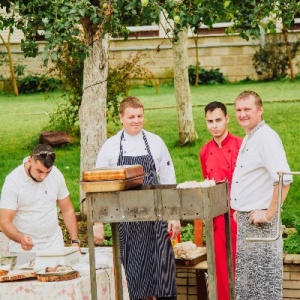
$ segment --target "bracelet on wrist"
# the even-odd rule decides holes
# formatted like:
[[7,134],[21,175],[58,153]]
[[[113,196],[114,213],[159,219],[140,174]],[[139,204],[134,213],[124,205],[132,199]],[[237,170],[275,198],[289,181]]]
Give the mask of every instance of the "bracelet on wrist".
[[266,213],[265,211],[263,217],[265,222],[267,223],[271,223],[272,221],[272,219],[268,221],[266,217]]
[[80,245],[80,241],[78,240],[71,240],[71,244],[74,244],[75,243]]

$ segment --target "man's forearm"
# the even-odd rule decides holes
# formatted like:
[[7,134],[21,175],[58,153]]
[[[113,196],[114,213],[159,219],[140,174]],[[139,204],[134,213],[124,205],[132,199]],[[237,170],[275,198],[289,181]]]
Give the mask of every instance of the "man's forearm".
[[1,225],[2,231],[9,239],[14,241],[18,243],[21,243],[21,240],[24,235],[22,232],[21,232],[12,224],[4,222],[1,222]]
[[[270,204],[266,212],[266,214],[265,216],[268,221],[272,220],[276,213],[277,213],[279,197],[278,191],[279,193],[279,186],[277,185],[275,185],[273,191],[273,196]],[[282,189],[282,194],[281,205],[282,205],[287,196],[290,186],[291,185],[285,186],[283,184]]]
[[71,240],[77,240],[78,238],[78,232],[77,219],[75,214],[74,211],[69,211],[62,214],[64,222],[66,226],[68,232],[70,236]]

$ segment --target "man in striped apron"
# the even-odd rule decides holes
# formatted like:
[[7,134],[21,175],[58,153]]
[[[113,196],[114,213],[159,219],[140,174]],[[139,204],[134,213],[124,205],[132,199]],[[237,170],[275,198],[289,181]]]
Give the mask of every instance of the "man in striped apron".
[[[120,223],[119,228],[120,234],[121,256],[125,271],[129,293],[131,299],[144,299],[150,297],[156,297],[156,299],[167,299],[171,300],[176,299],[176,271],[174,255],[168,232],[172,230],[174,238],[180,231],[180,221],[144,221],[142,222],[126,222]],[[97,158],[96,167],[107,167],[119,165],[134,165],[139,164],[143,166],[144,176],[144,185],[168,184],[176,184],[174,168],[170,155],[164,142],[160,137],[143,129],[144,119],[144,107],[140,100],[134,97],[127,97],[120,103],[120,119],[123,125],[122,130],[106,141],[101,148]]]

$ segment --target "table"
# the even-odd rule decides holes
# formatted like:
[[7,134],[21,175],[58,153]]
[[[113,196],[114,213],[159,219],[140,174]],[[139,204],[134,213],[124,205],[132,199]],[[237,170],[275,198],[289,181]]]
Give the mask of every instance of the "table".
[[[76,279],[64,281],[52,282],[40,282],[36,279],[10,282],[0,282],[0,299],[11,300],[58,300],[88,300],[92,299],[92,296],[90,280],[89,248],[82,248],[81,250],[86,254],[82,255],[79,263],[71,266],[80,273],[80,277]],[[98,291],[98,295],[97,299],[102,300],[113,300],[116,298],[115,289],[115,282],[111,247],[98,247],[94,249],[95,257],[95,261],[97,270],[95,272],[95,277]],[[126,278],[123,274],[122,288],[123,287],[124,300],[129,300]],[[15,268],[12,272],[24,272],[17,264]],[[122,268],[122,274],[124,271]]]
[[[76,279],[66,281],[54,282],[40,282],[36,280],[29,280],[10,282],[4,282],[0,283],[0,299],[11,300],[58,300],[56,299],[65,300],[88,300],[92,299],[91,292],[90,278],[88,274],[85,274]],[[98,300],[108,300],[115,299],[114,276],[112,268],[96,270],[96,277],[98,293]],[[123,299],[129,299],[127,296]]]

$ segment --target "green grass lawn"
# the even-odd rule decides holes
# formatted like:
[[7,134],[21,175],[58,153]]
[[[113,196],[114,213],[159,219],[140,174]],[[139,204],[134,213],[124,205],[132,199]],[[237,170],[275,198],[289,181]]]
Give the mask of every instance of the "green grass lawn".
[[[211,138],[206,128],[204,117],[204,105],[211,101],[216,100],[227,103],[230,120],[229,129],[234,134],[242,136],[245,134],[235,120],[233,103],[236,96],[244,90],[253,89],[262,96],[265,111],[264,116],[267,123],[276,130],[281,137],[285,148],[290,166],[293,171],[300,171],[300,159],[298,141],[300,133],[300,124],[299,120],[300,110],[300,82],[279,81],[279,82],[216,85],[191,87],[194,120],[199,139],[192,145],[186,146],[178,146],[178,131],[175,95],[173,86],[160,86],[157,95],[154,88],[139,88],[131,90],[130,94],[138,97],[145,103],[145,128],[161,136],[167,144],[174,162],[178,182],[193,180],[202,180],[198,156],[200,148]],[[0,162],[0,187],[2,187],[6,174],[22,162],[23,158],[29,154],[34,145],[38,143],[39,135],[49,122],[49,114],[55,111],[56,103],[60,101],[58,93],[51,93],[46,100],[43,94],[13,96],[9,95],[0,95],[0,113],[1,117],[0,146],[1,157]],[[74,144],[55,149],[58,157],[56,164],[64,174],[71,194],[71,198],[77,211],[79,210],[79,188],[78,181],[80,177],[79,170],[80,148],[79,144]],[[293,215],[300,214],[300,176],[295,176],[294,181],[287,199],[284,205],[283,222],[288,225],[292,225]],[[109,135],[115,133],[120,127],[110,123],[108,129]]]

